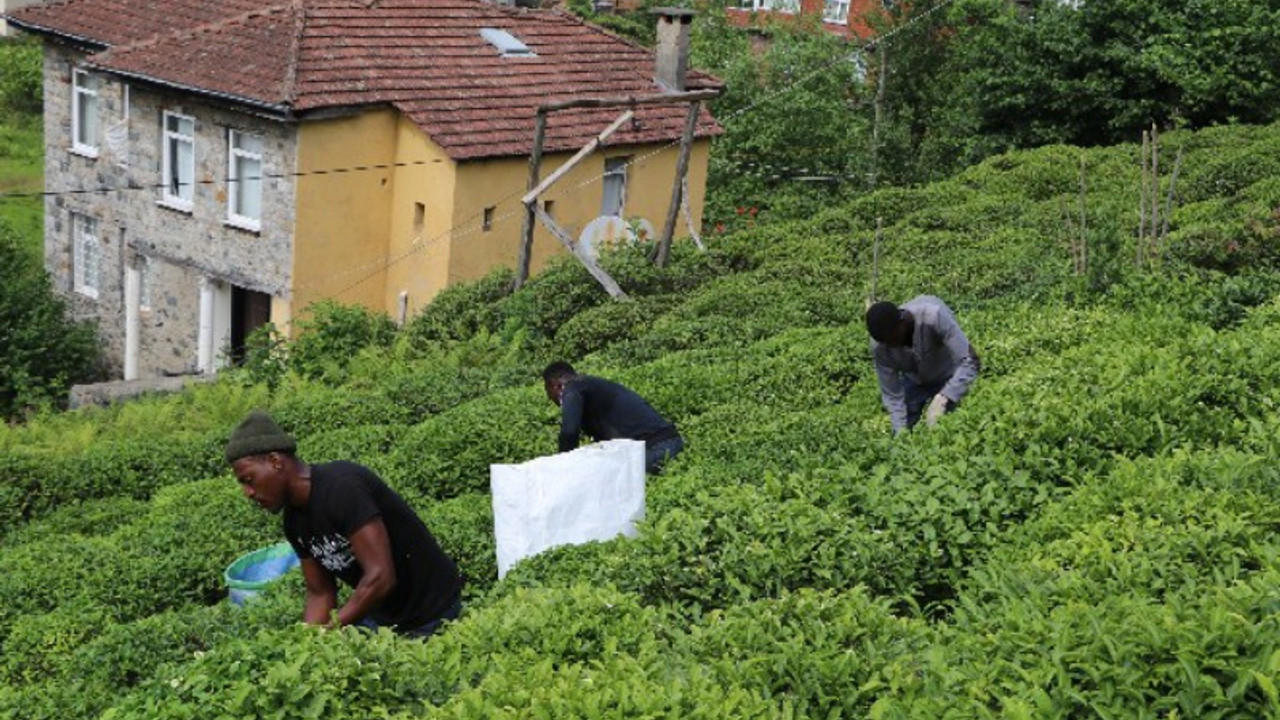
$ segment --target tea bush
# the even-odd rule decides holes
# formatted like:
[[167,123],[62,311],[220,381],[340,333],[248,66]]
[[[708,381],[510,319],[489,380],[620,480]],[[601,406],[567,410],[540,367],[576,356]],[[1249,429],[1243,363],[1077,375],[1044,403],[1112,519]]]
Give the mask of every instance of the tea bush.
[[783,718],[793,716],[778,703],[740,686],[725,685],[704,671],[673,666],[660,657],[635,658],[627,655],[614,655],[590,666],[576,665],[558,666],[548,660],[515,672],[494,673],[476,687],[462,691],[437,711],[424,714],[429,718],[467,720],[539,717],[584,720],[602,717],[638,717],[675,720],[715,720],[721,718]]
[[[396,334],[336,311],[325,350],[267,384],[219,381],[177,401],[144,400],[134,409],[37,416],[24,427],[0,427],[0,678],[0,717],[111,717],[808,717],[1269,717],[1277,715],[1280,490],[1280,282],[1269,271],[1277,184],[1257,158],[1242,171],[1215,159],[1268,149],[1280,127],[1166,134],[1185,149],[1188,190],[1172,216],[1169,253],[1146,269],[1132,268],[1138,148],[1048,148],[996,157],[940,184],[883,191],[797,219],[708,236],[708,254],[681,245],[667,271],[648,265],[642,246],[623,248],[603,260],[635,300],[616,304],[571,261],[558,262],[512,294],[502,273],[448,292]],[[295,571],[247,608],[228,607],[220,573],[238,554],[281,539],[277,521],[244,502],[220,457],[226,434],[249,407],[270,407],[301,442],[304,460],[356,459],[375,469],[409,501],[467,577],[464,615],[427,643],[353,631],[320,633],[300,626],[302,583]],[[559,413],[545,398],[537,372],[552,358],[631,386],[680,427],[688,448],[646,486],[646,516],[638,536],[556,548],[521,561],[497,580],[488,466],[553,453]],[[873,285],[878,296],[900,301],[925,291],[947,299],[983,359],[983,372],[960,408],[935,427],[890,434],[861,318]],[[1091,262],[1088,274],[1073,274],[1064,212],[1078,210],[1082,157]],[[1247,239],[1243,260],[1184,254],[1198,237],[1212,244]],[[877,219],[883,220],[877,277],[871,277]]]
[[[27,521],[48,513],[64,505],[86,500],[119,496],[146,499],[159,488],[225,472],[221,453],[226,438],[221,432],[202,436],[159,438],[141,438],[130,441],[103,442],[91,446],[82,453],[62,456],[17,451],[0,454],[0,475],[6,486],[17,490],[22,499],[11,513],[15,520]],[[19,523],[0,530],[11,529]]]
[[328,462],[338,460],[348,460],[367,465],[382,457],[392,447],[402,430],[402,426],[391,424],[359,425],[319,431],[301,435],[298,439],[297,455],[305,461],[312,463]]
[[463,404],[405,430],[395,441],[386,458],[371,464],[383,477],[414,494],[434,498],[446,498],[488,489],[489,465],[493,463],[520,463],[556,449],[556,427],[551,420],[555,407],[546,398],[541,387],[526,387],[492,393],[480,399]]
[[873,599],[861,587],[841,592],[816,592],[807,589],[712,612],[693,627],[679,645],[679,653],[710,669],[725,685],[751,688],[763,697],[784,701],[797,717],[866,717],[871,704],[887,690],[883,674],[895,662],[925,651],[934,635],[922,621],[895,617],[887,603]]
[[454,285],[442,291],[420,312],[416,313],[406,326],[405,335],[410,345],[417,346],[440,341],[462,341],[482,331],[495,332],[501,328],[500,316],[495,310],[496,303],[508,295],[514,275],[507,267],[495,270],[478,282]]
[[358,388],[344,387],[327,387],[318,383],[306,383],[289,390],[270,409],[273,419],[300,440],[315,433],[353,426],[386,425],[403,425],[408,423],[412,415],[411,409],[389,397]]
[[414,507],[442,548],[456,563],[464,578],[464,595],[469,598],[487,591],[497,579],[496,547],[493,531],[492,497],[486,493],[471,493],[439,501],[426,500],[413,502]]
[[421,713],[425,708],[430,675],[422,671],[426,644],[402,640],[385,630],[375,634],[355,629],[325,632],[313,627],[296,625],[279,629],[264,630],[251,637],[230,640],[184,664],[172,666],[103,714],[102,718],[192,719],[202,717],[299,719],[321,717],[358,719],[403,712]]
[[667,612],[641,605],[635,596],[610,587],[593,584],[576,584],[563,588],[519,589],[483,607],[466,610],[466,621],[457,623],[430,643],[428,673],[437,687],[431,698],[440,705],[461,690],[476,686],[492,673],[516,674],[548,662],[558,666],[599,664],[618,655],[658,656],[681,632]]

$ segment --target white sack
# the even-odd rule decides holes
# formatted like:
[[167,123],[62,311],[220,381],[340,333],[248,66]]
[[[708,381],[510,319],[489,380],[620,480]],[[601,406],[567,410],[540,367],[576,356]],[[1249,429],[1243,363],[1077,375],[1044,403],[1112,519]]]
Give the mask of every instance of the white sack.
[[645,444],[640,441],[620,439],[594,443],[569,452],[539,458],[520,464],[494,464],[490,465],[498,573],[501,579],[517,561],[556,546],[611,539],[621,534],[631,537],[636,535],[635,523],[645,516]]

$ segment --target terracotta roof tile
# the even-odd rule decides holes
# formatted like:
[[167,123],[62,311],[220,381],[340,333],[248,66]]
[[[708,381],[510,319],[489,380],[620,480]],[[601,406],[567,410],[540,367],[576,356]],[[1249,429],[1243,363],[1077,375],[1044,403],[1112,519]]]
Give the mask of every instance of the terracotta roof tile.
[[[298,114],[329,107],[392,104],[457,159],[527,154],[531,147],[536,107],[546,102],[578,98],[655,94],[654,59],[651,52],[565,13],[508,8],[480,0],[59,0],[9,14],[20,27],[88,40],[110,49],[89,58],[104,69],[258,104],[267,104]],[[589,141],[622,112],[623,108],[562,111],[549,116],[546,150],[573,150]],[[618,131],[607,145],[677,141],[684,126],[685,107],[676,105],[637,107],[634,122]],[[478,33],[485,27],[506,30],[528,45],[535,57],[504,57]],[[721,128],[704,108],[698,127],[700,138],[720,133]],[[720,87],[719,81],[704,73],[690,72],[690,88]]]

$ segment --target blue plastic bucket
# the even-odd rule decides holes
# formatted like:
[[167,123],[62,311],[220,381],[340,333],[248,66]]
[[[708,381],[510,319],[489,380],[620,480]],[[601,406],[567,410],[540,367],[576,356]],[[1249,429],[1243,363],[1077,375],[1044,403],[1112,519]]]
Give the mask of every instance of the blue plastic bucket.
[[261,592],[266,586],[301,563],[289,542],[283,542],[247,553],[229,565],[224,573],[224,579],[228,588],[229,599],[234,605],[241,606],[247,600]]

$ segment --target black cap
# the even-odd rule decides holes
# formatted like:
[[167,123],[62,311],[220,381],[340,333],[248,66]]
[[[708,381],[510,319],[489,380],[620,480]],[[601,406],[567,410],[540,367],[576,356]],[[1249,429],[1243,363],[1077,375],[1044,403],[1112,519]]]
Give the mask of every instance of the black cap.
[[879,342],[884,342],[890,337],[893,331],[900,321],[901,317],[900,309],[893,303],[885,301],[880,301],[871,305],[866,311],[866,323],[868,331],[873,339]]
[[266,412],[261,410],[253,410],[231,433],[226,449],[226,461],[232,463],[241,458],[253,455],[264,455],[273,452],[294,453],[296,449],[296,440],[278,426]]

